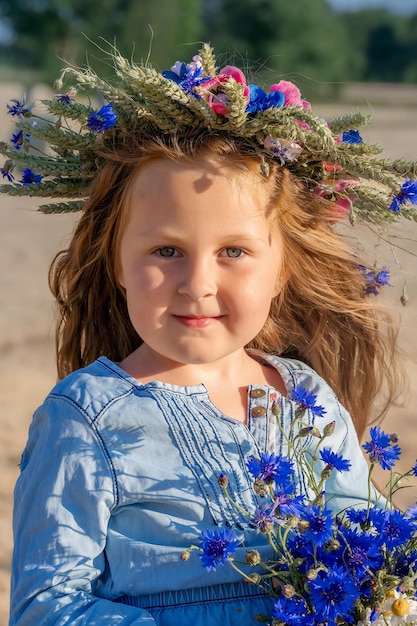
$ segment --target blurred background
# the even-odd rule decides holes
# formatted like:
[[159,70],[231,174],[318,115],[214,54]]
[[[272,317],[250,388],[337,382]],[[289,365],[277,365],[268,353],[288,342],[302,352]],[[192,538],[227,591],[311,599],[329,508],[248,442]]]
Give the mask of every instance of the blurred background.
[[[268,85],[282,78],[296,82],[315,109],[328,119],[344,112],[364,111],[372,114],[372,123],[361,133],[368,142],[381,144],[387,157],[417,160],[417,0],[0,0],[0,140],[10,141],[12,126],[5,104],[26,94],[29,102],[51,96],[52,86],[62,67],[69,64],[81,66],[87,62],[105,77],[109,73],[108,44],[115,44],[123,54],[137,61],[148,59],[160,70],[171,67],[177,59],[188,62],[198,49],[200,41],[210,41],[215,48],[219,66],[231,62],[245,69],[248,79],[256,72],[256,83]],[[48,267],[55,253],[67,244],[78,215],[44,215],[36,211],[36,200],[1,196],[0,228],[0,625],[7,624],[10,562],[12,547],[11,519],[13,487],[18,474],[18,465],[32,414],[55,382],[53,334],[53,305],[47,283]],[[376,258],[390,267],[392,285],[380,296],[401,323],[400,338],[411,389],[402,406],[393,406],[383,424],[385,430],[399,432],[403,455],[397,469],[407,471],[417,458],[417,388],[417,223],[405,222],[380,233],[350,225],[342,227],[345,237],[364,242],[364,254],[370,266]],[[414,502],[417,496],[416,479],[409,488],[399,493],[398,502],[402,507]],[[406,308],[399,303],[405,289],[409,301]],[[381,475],[380,484],[388,478]]]
[[105,71],[106,55],[99,50],[104,40],[116,45],[122,54],[139,61],[150,57],[152,64],[161,69],[167,68],[178,58],[186,60],[195,51],[197,41],[210,41],[217,50],[238,57],[252,67],[284,76],[296,78],[307,98],[339,97],[346,82],[374,82],[415,84],[417,80],[417,0],[290,0],[107,0],[0,0],[0,80],[15,80],[17,75],[28,89],[39,82],[51,84],[58,75],[63,63],[79,65],[87,60],[93,68]]

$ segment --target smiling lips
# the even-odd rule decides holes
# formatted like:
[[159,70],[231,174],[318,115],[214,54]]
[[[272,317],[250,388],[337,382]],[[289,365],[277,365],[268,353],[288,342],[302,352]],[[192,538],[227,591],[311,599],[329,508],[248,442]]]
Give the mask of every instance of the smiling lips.
[[220,320],[222,316],[214,316],[210,317],[204,316],[186,316],[174,315],[175,319],[180,323],[185,326],[189,328],[204,328],[210,325],[214,321]]

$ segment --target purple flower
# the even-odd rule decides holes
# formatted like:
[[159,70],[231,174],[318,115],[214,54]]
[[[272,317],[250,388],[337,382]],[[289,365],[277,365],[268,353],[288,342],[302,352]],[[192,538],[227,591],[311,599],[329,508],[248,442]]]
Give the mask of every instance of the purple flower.
[[275,138],[269,135],[264,140],[264,147],[270,151],[274,158],[276,158],[280,161],[281,165],[284,165],[288,162],[296,161],[299,155],[303,152],[303,148],[298,144],[292,141]]
[[30,117],[31,111],[35,105],[32,103],[26,107],[26,95],[24,95],[22,101],[14,98],[10,100],[15,104],[11,105],[7,104],[8,112],[9,116],[21,118],[22,117]]
[[414,465],[411,470],[413,474],[413,475],[417,477],[417,459]]
[[394,196],[391,204],[389,209],[394,212],[400,212],[401,206],[407,202],[409,202],[416,206],[417,202],[417,180],[406,179],[401,188],[399,192]]
[[[278,515],[282,516],[290,516],[294,515],[299,517],[301,513],[304,509],[304,497],[300,495],[298,496],[290,496],[286,490],[277,490],[274,494],[274,508]],[[290,484],[293,486],[293,483]]]
[[55,97],[56,101],[64,105],[69,104],[71,103],[73,99],[70,94],[70,92],[66,92],[66,93],[57,94]]
[[380,293],[379,288],[387,285],[390,286],[389,279],[389,269],[384,265],[380,271],[369,269],[362,265],[358,265],[359,269],[362,273],[366,281],[365,292],[366,295],[372,294],[377,295]]
[[323,448],[320,452],[320,456],[322,460],[326,465],[329,470],[335,469],[340,472],[349,471],[351,464],[349,460],[343,459],[339,454],[335,453],[329,448]]
[[317,395],[310,392],[301,385],[296,385],[293,389],[291,393],[291,399],[299,403],[304,410],[310,409],[314,415],[322,417],[326,412],[325,408],[321,406],[316,405]]
[[262,453],[261,458],[258,460],[253,457],[249,457],[247,460],[246,465],[249,472],[255,479],[261,479],[267,483],[278,482],[281,484],[287,481],[294,473],[293,465],[292,461],[285,456],[265,453]]
[[92,112],[89,116],[87,122],[87,126],[94,132],[99,133],[103,133],[107,130],[113,127],[117,122],[117,115],[113,109],[112,102],[108,104],[103,106],[100,110],[96,112]]
[[370,463],[378,463],[382,469],[390,469],[395,465],[395,461],[399,459],[401,450],[398,445],[392,445],[390,435],[383,432],[378,426],[377,426],[370,429],[371,440],[362,446],[369,455]]
[[227,528],[221,528],[221,529],[213,531],[208,530],[202,533],[200,541],[200,546],[203,553],[199,555],[201,560],[202,566],[208,570],[215,570],[218,565],[223,565],[235,551],[238,544],[238,541],[231,530]]
[[271,504],[267,504],[258,506],[252,519],[253,524],[259,531],[263,533],[267,533],[271,531],[273,527],[278,521],[275,515],[275,507]]
[[23,176],[21,180],[19,181],[24,185],[28,185],[41,182],[42,178],[42,174],[35,174],[32,169],[27,168],[23,170]]
[[328,572],[320,572],[316,579],[308,583],[311,591],[312,602],[321,621],[325,622],[329,626],[335,626],[340,615],[349,621],[355,621],[347,616],[354,610],[354,604],[361,593],[354,581],[344,569],[340,567],[335,567]]
[[20,150],[24,144],[26,140],[30,138],[31,135],[28,133],[24,133],[21,129],[16,132],[16,133],[12,135],[11,142],[16,150]]
[[344,538],[343,557],[344,561],[349,569],[353,570],[355,576],[362,577],[368,574],[370,568],[373,572],[382,565],[383,558],[377,542],[374,541],[373,535],[365,532],[359,532],[355,529],[343,529],[342,532]]
[[285,102],[285,94],[278,90],[267,93],[257,85],[251,84],[250,83],[249,88],[250,99],[245,110],[249,113],[255,114],[259,112],[273,107],[277,108],[283,106]]
[[358,131],[354,130],[350,130],[345,132],[342,134],[342,140],[344,143],[353,144],[359,144],[363,143],[363,140]]

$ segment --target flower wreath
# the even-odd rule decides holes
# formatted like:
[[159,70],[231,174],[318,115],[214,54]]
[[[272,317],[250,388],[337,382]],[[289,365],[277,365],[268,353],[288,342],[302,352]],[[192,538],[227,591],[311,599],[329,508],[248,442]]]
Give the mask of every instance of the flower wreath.
[[[37,114],[35,104],[14,98],[8,106],[8,114],[16,120],[16,131],[9,142],[0,142],[0,153],[6,157],[0,172],[7,183],[0,185],[0,192],[16,196],[46,197],[65,200],[41,205],[39,210],[49,213],[81,210],[90,187],[102,164],[102,148],[122,143],[135,130],[136,135],[154,128],[165,133],[179,135],[194,127],[244,138],[248,149],[259,155],[263,175],[269,176],[269,162],[274,161],[290,170],[308,189],[332,202],[334,221],[348,217],[353,224],[357,219],[378,224],[397,221],[401,217],[417,220],[417,163],[378,157],[381,147],[363,142],[359,129],[369,122],[370,116],[358,113],[343,116],[328,122],[312,110],[310,103],[303,99],[296,85],[284,79],[272,85],[267,92],[257,85],[247,83],[244,73],[235,66],[227,66],[218,71],[213,49],[205,43],[189,64],[177,61],[171,69],[160,73],[147,64],[137,65],[122,57],[115,48],[110,48],[116,81],[106,82],[89,67],[82,69],[66,67],[55,85],[57,92],[53,98],[40,101],[46,114]],[[380,271],[363,268],[368,293],[378,293],[380,285],[388,284],[388,270],[383,267]],[[107,102],[98,110],[85,100],[94,92]],[[46,146],[44,153],[39,150],[39,140]],[[63,88],[68,76],[73,79]]]

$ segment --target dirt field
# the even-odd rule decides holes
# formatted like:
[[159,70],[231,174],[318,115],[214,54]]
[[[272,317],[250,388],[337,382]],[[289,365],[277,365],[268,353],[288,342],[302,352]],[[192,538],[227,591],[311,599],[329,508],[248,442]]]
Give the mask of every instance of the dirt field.
[[[47,285],[47,268],[54,253],[60,249],[73,228],[75,218],[70,216],[45,216],[35,211],[33,202],[27,199],[11,199],[6,196],[0,198],[0,372],[0,394],[2,406],[0,423],[0,624],[6,624],[8,612],[9,566],[12,547],[11,523],[12,491],[18,472],[18,463],[26,438],[27,430],[33,411],[42,400],[55,381],[52,334],[53,322],[53,308]],[[401,232],[402,240],[400,246],[405,245],[411,254],[387,245],[382,252],[392,270],[394,287],[387,289],[386,297],[395,311],[402,315],[401,342],[409,355],[406,361],[411,383],[410,395],[405,406],[401,408],[393,407],[384,425],[385,429],[400,432],[403,455],[399,468],[408,469],[417,457],[416,413],[417,393],[415,382],[417,371],[417,223],[408,223],[400,229],[393,229],[393,236]],[[367,139],[384,145],[388,156],[403,156],[417,159],[417,90],[394,88],[388,93],[386,87],[366,89],[362,87],[346,91],[347,104],[342,107],[321,106],[319,109],[326,118],[342,112],[358,110],[358,102],[372,109],[374,119],[370,127],[363,133]],[[18,85],[0,85],[0,112],[5,110],[4,103],[15,97],[21,97],[22,91]],[[406,309],[398,301],[405,279],[410,302]],[[414,487],[400,498],[402,505],[410,503],[417,497],[417,491]],[[1,113],[1,139],[8,139],[10,134]],[[347,236],[355,237],[358,230],[349,228]],[[371,258],[374,250],[370,244]],[[398,258],[397,266],[393,254]]]

